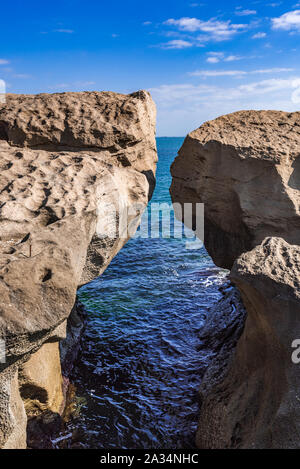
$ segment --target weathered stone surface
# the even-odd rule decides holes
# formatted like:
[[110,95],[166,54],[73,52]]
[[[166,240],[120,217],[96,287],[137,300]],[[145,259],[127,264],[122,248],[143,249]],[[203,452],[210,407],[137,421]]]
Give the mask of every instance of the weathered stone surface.
[[102,152],[102,157],[107,156],[110,163],[118,163],[122,166],[127,167],[131,166],[139,172],[151,171],[155,172],[156,153],[155,130],[156,108],[148,92],[141,91],[129,95],[125,95],[109,92],[95,92],[63,93],[32,95],[7,95],[5,104],[0,111],[0,138],[8,141],[10,145],[24,147],[53,149],[57,151],[57,147],[66,147],[76,151],[89,149]]
[[[157,158],[155,136],[155,106],[148,92],[141,91],[130,95],[91,92],[45,95],[8,95],[6,104],[0,107],[0,339],[5,339],[7,360],[1,369],[10,368],[11,363],[20,364],[36,353],[35,357],[41,357],[42,352],[37,352],[45,341],[60,340],[64,335],[66,321],[74,304],[77,288],[101,274],[138,226],[141,214],[153,191]],[[12,429],[1,420],[0,429],[0,444],[9,439]],[[53,371],[49,362],[47,380]],[[26,375],[30,384],[31,375],[29,371]],[[38,368],[43,360],[38,359]]]
[[278,236],[293,244],[300,244],[300,112],[290,113],[275,111],[243,111],[221,117],[206,123],[188,135],[171,168],[173,179],[170,193],[174,202],[190,202],[194,204],[201,202],[205,204],[205,245],[214,262],[219,266],[230,269],[238,256],[259,244],[268,236]]
[[60,356],[64,383],[64,387],[67,388],[69,381],[69,377],[74,366],[75,361],[80,349],[81,345],[80,340],[84,329],[86,324],[87,314],[82,305],[77,298],[74,306],[68,318],[67,323],[67,330],[66,337],[60,341]]
[[[242,307],[237,330],[228,329],[228,336],[222,331],[224,342],[218,353],[213,358],[204,377],[200,391],[202,401],[196,445],[200,448],[299,448],[299,434],[300,408],[299,403],[300,365],[292,363],[293,341],[300,338],[300,282],[300,172],[300,113],[289,113],[270,111],[241,111],[206,123],[197,130],[188,135],[172,167],[173,178],[171,192],[173,202],[205,203],[205,245],[217,265],[232,268],[231,280],[238,288],[247,311],[247,317],[242,335],[235,346],[242,328],[244,315]],[[216,334],[212,331],[208,339],[214,346]]]
[[0,374],[0,403],[1,425],[4,431],[0,433],[0,447],[7,449],[26,449],[26,430],[27,418],[23,402],[19,392],[18,371],[16,367],[11,367]]

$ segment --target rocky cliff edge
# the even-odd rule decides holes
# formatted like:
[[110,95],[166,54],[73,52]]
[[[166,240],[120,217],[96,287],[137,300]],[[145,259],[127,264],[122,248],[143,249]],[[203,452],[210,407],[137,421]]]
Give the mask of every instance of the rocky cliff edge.
[[[247,311],[246,320],[242,309],[236,329],[224,331],[222,349],[226,349],[226,355],[219,352],[208,368],[200,388],[201,404],[197,441],[198,448],[299,448],[300,418],[299,389],[300,381],[299,347],[300,343],[300,300],[299,296],[300,256],[300,112],[292,113],[272,111],[242,111],[207,122],[187,136],[171,169],[173,178],[171,192],[173,202],[198,204],[205,203],[205,245],[212,258],[217,265],[231,270],[231,280],[239,290]],[[241,328],[241,318],[245,322]]]

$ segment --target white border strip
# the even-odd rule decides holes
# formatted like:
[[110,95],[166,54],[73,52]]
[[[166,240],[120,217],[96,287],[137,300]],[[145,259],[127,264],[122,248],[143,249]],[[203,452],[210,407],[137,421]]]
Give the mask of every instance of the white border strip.
[[4,80],[0,79],[0,103],[5,104],[6,100],[6,85]]

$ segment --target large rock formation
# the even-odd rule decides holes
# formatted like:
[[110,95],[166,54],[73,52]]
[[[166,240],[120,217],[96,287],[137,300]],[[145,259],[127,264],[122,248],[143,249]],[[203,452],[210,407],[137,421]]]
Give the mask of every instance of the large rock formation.
[[[263,243],[251,251],[240,256],[232,269],[231,278],[240,291],[248,314],[244,331],[235,350],[227,357],[221,352],[211,364],[210,368],[202,383],[200,391],[202,402],[197,439],[198,447],[229,448],[245,447],[274,448],[299,448],[300,414],[299,396],[300,376],[300,365],[292,362],[293,341],[300,338],[300,247],[290,245],[281,238],[266,238]],[[231,339],[225,341],[231,343]]]
[[240,254],[251,249],[262,242],[266,236],[280,236],[292,244],[300,244],[300,161],[299,157],[300,135],[300,113],[288,113],[273,111],[243,111],[220,117],[213,121],[207,122],[187,136],[172,167],[173,182],[171,188],[171,194],[175,202],[201,202],[205,204],[205,246],[216,264],[229,269]]
[[66,321],[74,305],[77,287],[100,275],[138,226],[141,215],[154,188],[157,156],[155,137],[155,106],[148,92],[141,91],[130,95],[92,92],[30,95],[9,95],[0,110],[0,339],[5,342],[6,361],[0,365],[0,448],[25,447],[26,436],[25,431],[26,422],[22,397],[29,417],[45,410],[56,412],[63,406],[62,380],[57,341],[66,338]]
[[[300,337],[300,172],[300,113],[289,113],[270,111],[245,111],[222,117],[205,124],[187,137],[172,168],[173,179],[171,193],[174,202],[205,203],[205,245],[216,264],[232,269],[230,278],[240,291],[248,315],[243,332],[239,321],[237,325],[238,330],[229,331],[224,336],[226,354],[221,355],[222,350],[211,362],[200,389],[201,405],[197,442],[198,448],[300,448],[299,432],[300,412],[299,396],[300,374],[300,364],[292,360],[293,348]],[[240,335],[237,346],[231,346]]]

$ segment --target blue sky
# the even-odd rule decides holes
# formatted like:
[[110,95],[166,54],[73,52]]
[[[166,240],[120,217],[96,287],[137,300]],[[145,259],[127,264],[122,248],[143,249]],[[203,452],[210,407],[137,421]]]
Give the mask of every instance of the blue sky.
[[131,0],[95,1],[87,0],[19,1],[1,3],[0,58],[0,79],[5,80],[8,92],[21,93],[31,93],[94,90],[108,90],[127,93],[140,89],[149,89],[158,107],[158,136],[182,136],[199,126],[206,120],[241,109],[280,109],[288,111],[300,110],[300,65],[299,56],[300,34],[300,2],[272,0],[260,1],[189,1],[165,0],[146,2]]

